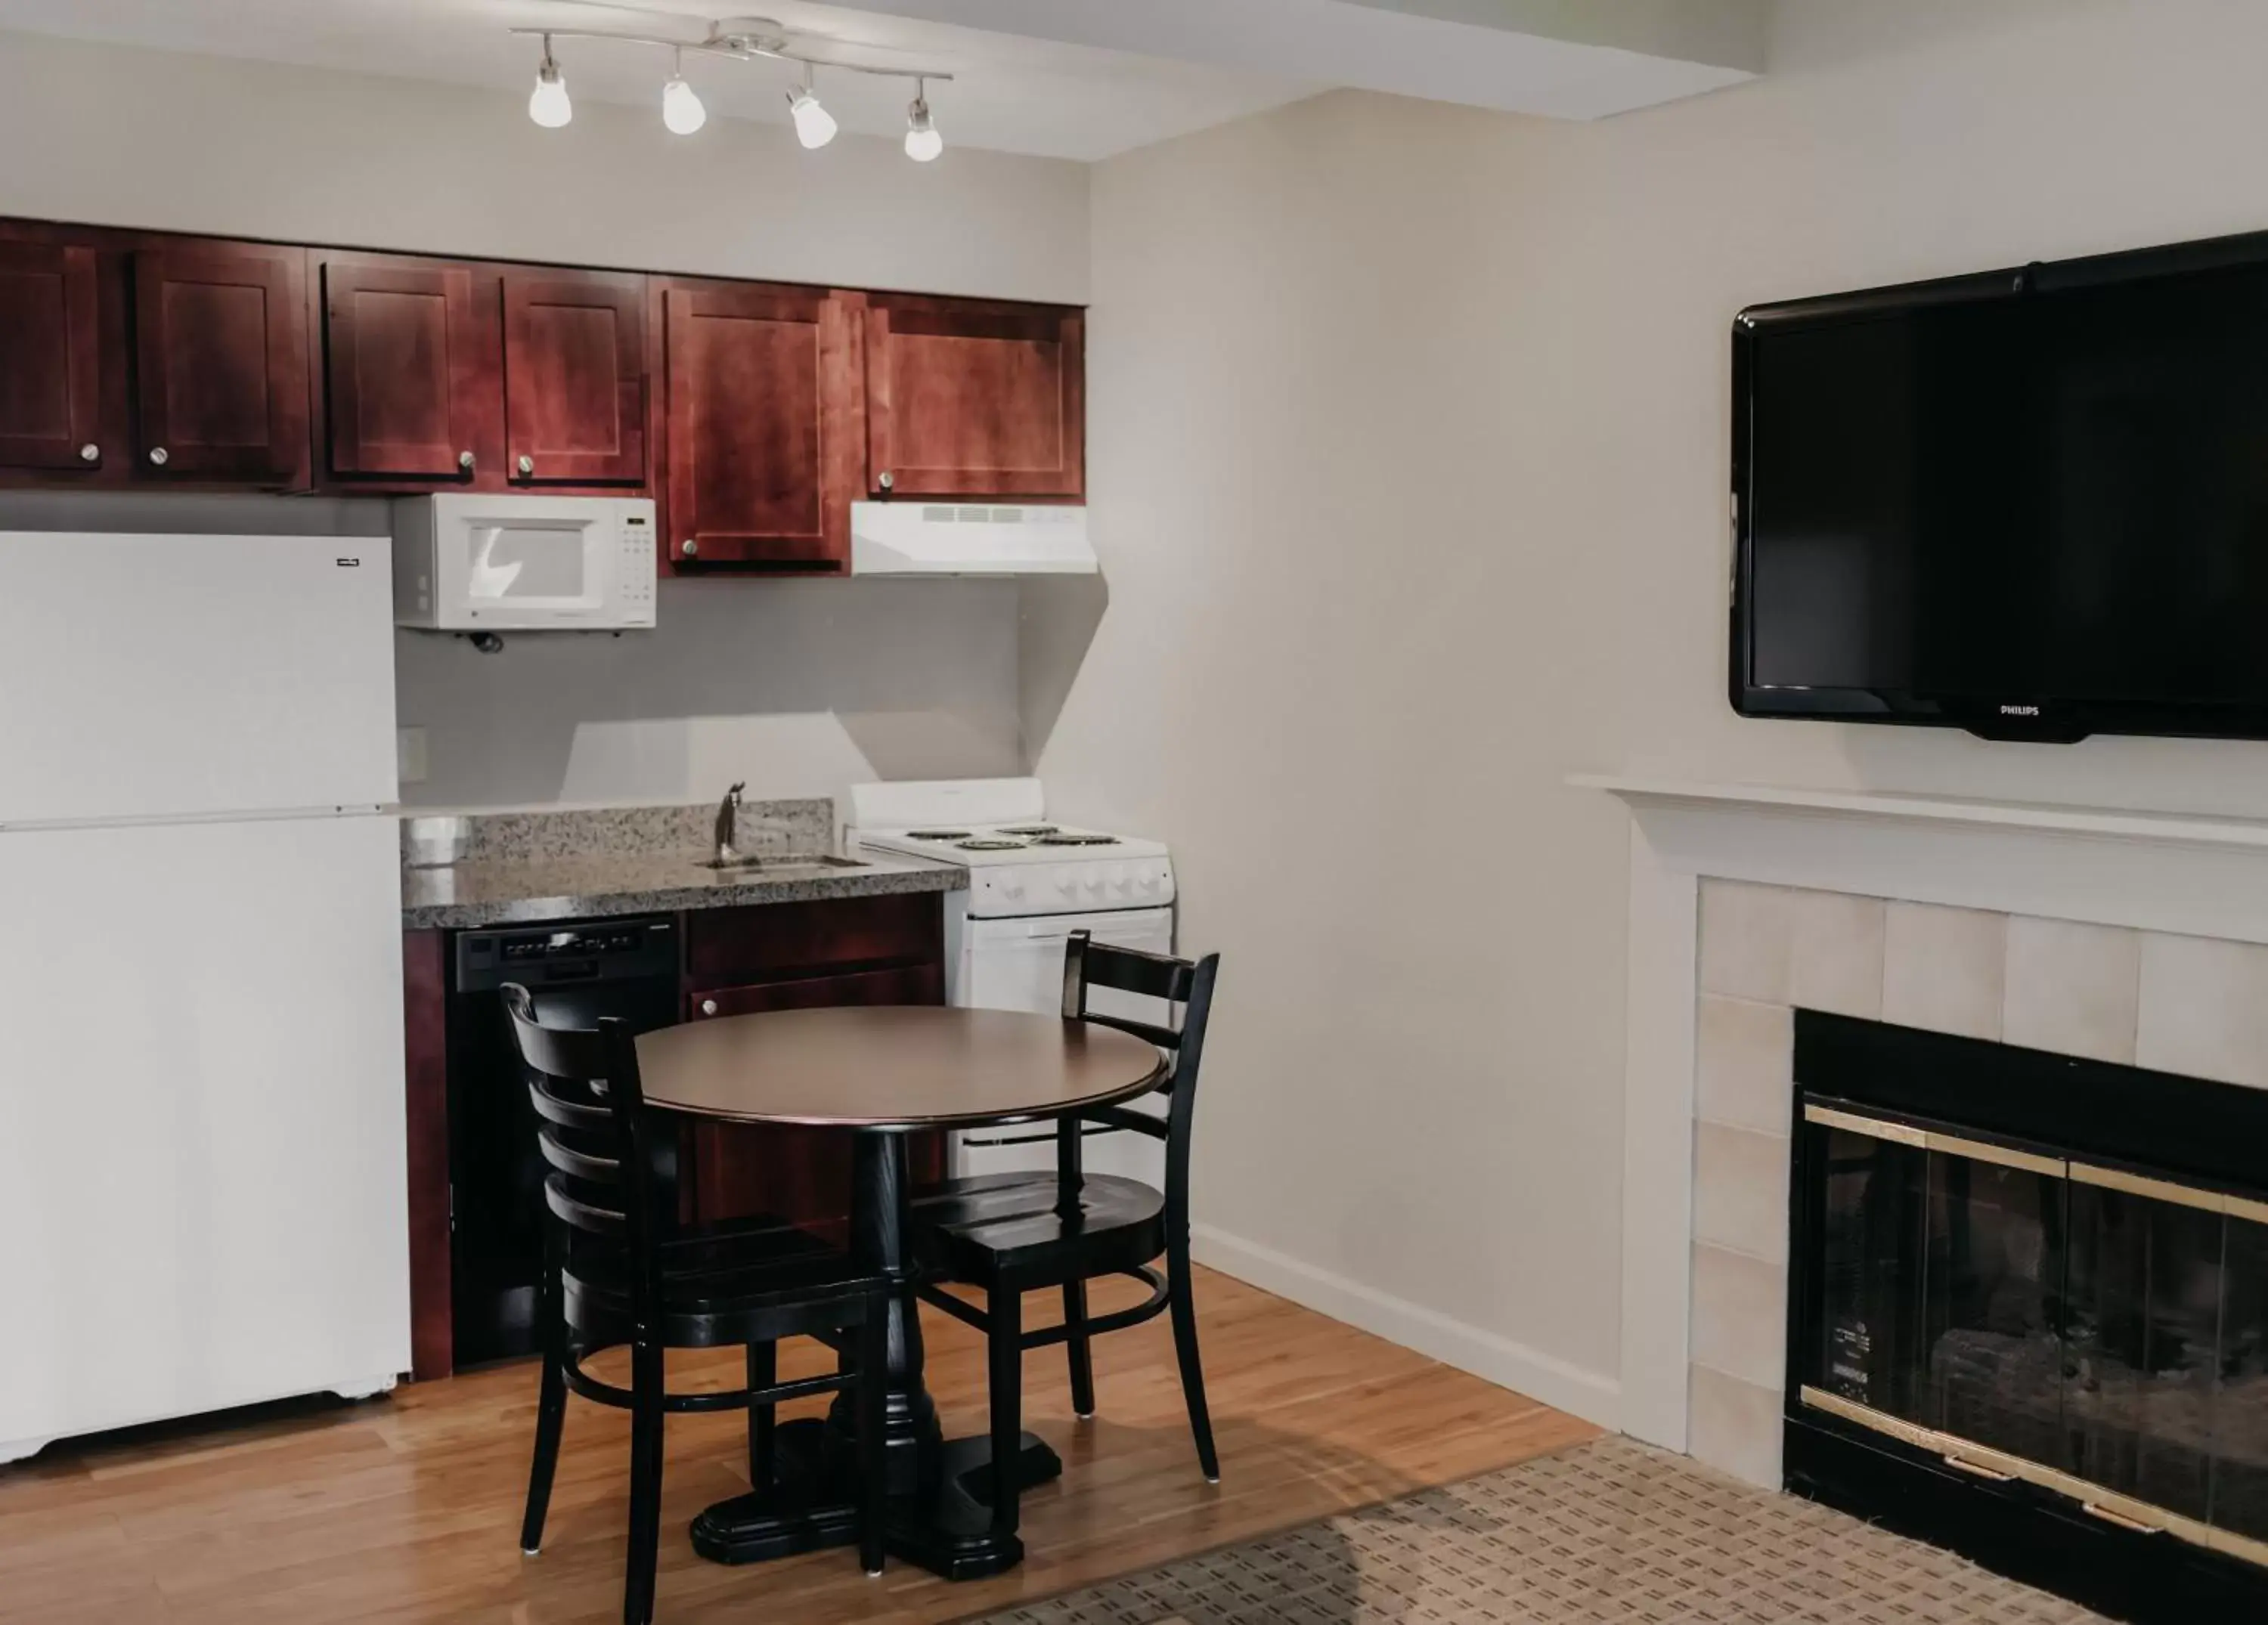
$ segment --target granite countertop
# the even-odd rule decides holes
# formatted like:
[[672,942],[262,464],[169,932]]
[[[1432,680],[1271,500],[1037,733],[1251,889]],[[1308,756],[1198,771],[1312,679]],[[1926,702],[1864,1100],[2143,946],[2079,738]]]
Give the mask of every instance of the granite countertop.
[[[858,867],[799,865],[795,857],[832,851],[833,804],[823,799],[745,804],[735,842],[743,852],[772,859],[779,867],[715,871],[700,866],[711,851],[712,806],[615,809],[523,814],[476,814],[446,819],[404,814],[403,921],[404,929],[457,929],[731,906],[964,889],[968,873],[964,867],[905,857],[863,856]],[[454,851],[453,863],[410,862]]]

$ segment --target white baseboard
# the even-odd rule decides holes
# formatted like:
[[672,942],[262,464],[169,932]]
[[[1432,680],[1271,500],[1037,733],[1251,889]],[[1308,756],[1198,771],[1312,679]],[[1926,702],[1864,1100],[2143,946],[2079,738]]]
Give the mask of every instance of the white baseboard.
[[1192,1253],[1198,1261],[1315,1311],[1542,1401],[1606,1429],[1617,1428],[1621,1386],[1615,1378],[1580,1367],[1493,1333],[1199,1223],[1191,1224]]

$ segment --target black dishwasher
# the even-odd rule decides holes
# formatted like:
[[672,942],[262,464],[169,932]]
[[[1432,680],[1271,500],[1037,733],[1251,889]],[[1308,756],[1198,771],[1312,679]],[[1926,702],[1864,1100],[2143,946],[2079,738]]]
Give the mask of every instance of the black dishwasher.
[[[453,1359],[460,1367],[534,1350],[534,1318],[541,1255],[541,1188],[544,1173],[525,1077],[498,989],[510,982],[527,987],[546,1025],[587,1026],[606,1017],[620,1018],[638,1033],[672,1025],[679,1018],[679,934],[675,918],[662,915],[460,932],[455,938],[447,1021]],[[674,1187],[674,1150],[657,1172]]]

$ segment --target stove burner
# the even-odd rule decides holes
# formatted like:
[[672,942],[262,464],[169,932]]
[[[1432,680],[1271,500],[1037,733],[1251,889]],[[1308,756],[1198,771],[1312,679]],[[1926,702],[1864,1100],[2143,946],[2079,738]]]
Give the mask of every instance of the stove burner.
[[1001,835],[1014,836],[1044,836],[1059,834],[1059,827],[1049,824],[1035,824],[1027,826],[1001,827],[995,832]]
[[908,831],[908,838],[928,841],[956,841],[968,838],[973,832],[964,829],[917,829]]
[[1036,843],[1044,846],[1095,846],[1117,843],[1117,838],[1112,835],[1099,834],[1057,833],[1040,836]]
[[988,838],[976,838],[957,842],[956,845],[962,849],[976,851],[993,851],[1021,849],[1028,843],[1020,840]]

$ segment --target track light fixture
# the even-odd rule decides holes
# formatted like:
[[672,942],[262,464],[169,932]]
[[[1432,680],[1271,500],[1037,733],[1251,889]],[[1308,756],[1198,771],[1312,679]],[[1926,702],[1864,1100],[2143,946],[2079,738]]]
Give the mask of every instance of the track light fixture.
[[815,72],[806,64],[803,85],[788,92],[788,101],[798,138],[806,150],[815,150],[828,144],[838,132],[838,123],[819,101],[814,85]]
[[689,136],[698,131],[706,121],[705,107],[691,86],[682,77],[681,52],[674,54],[673,72],[663,89],[662,107],[664,123],[672,133]]
[[916,97],[909,107],[908,128],[903,144],[907,156],[917,163],[932,162],[941,154],[944,145],[942,136],[937,129],[925,98],[925,82],[917,78]]
[[527,105],[529,116],[537,125],[553,129],[570,123],[573,109],[563,77],[552,53],[551,34],[542,34],[542,51],[534,87],[531,92]]
[[788,90],[787,98],[797,137],[806,150],[826,146],[838,132],[839,123],[818,99],[812,77],[819,65],[865,75],[916,80],[917,94],[909,107],[903,150],[914,162],[932,162],[944,150],[925,97],[928,80],[951,81],[953,75],[928,70],[873,66],[811,53],[836,45],[833,40],[790,37],[779,23],[762,18],[739,18],[709,23],[703,39],[688,40],[610,31],[518,27],[510,32],[541,40],[537,83],[528,102],[529,117],[546,129],[564,126],[572,116],[565,84],[551,49],[554,38],[604,40],[659,48],[672,51],[672,71],[662,90],[664,125],[674,133],[689,136],[705,126],[707,110],[682,73],[683,55],[691,52],[747,62],[768,60],[792,63],[802,70],[799,82]]

